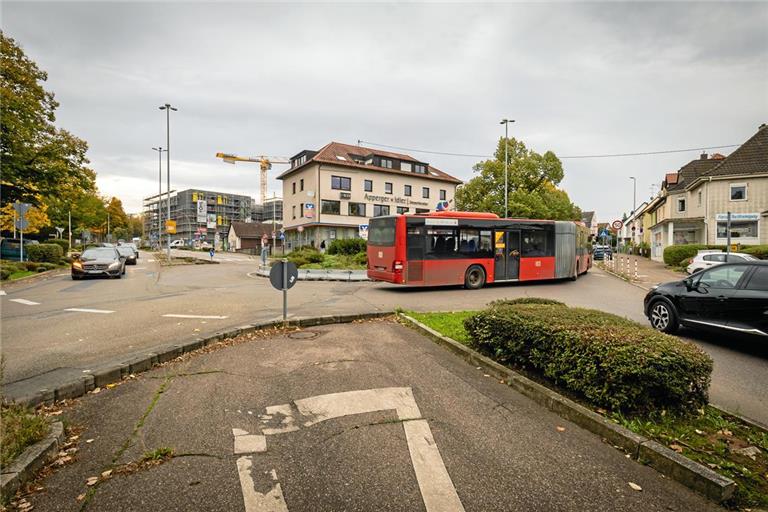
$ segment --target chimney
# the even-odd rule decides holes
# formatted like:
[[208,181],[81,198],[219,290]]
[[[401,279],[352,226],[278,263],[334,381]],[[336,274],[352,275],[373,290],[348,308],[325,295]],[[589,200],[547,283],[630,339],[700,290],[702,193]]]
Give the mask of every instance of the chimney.
[[706,152],[702,152],[700,156],[700,159],[703,160],[707,160],[708,156]]

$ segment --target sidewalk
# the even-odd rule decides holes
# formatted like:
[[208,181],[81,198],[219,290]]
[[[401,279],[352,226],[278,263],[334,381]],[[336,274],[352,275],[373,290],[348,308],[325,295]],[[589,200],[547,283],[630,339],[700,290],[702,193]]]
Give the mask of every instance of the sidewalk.
[[649,290],[652,286],[660,283],[684,279],[687,275],[668,269],[663,263],[639,256],[620,254],[615,254],[613,260],[600,261],[596,262],[602,269],[626,279],[644,289]]
[[554,414],[407,327],[386,319],[367,322],[247,335],[237,343],[186,357],[76,401],[59,416],[77,432],[75,461],[65,464],[38,484],[45,489],[26,498],[38,510],[140,511],[147,510],[264,510],[297,511],[354,510],[505,511],[509,510],[610,511],[722,510],[700,496],[650,468],[634,462],[601,439]]

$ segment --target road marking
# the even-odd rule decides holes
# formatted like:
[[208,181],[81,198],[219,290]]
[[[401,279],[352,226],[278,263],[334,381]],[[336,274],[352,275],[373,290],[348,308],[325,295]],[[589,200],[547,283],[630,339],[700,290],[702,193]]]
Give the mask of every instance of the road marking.
[[108,310],[91,309],[85,308],[68,308],[63,311],[76,312],[90,313],[101,314],[110,314],[115,312],[116,311]]
[[[256,491],[256,485],[252,476],[253,458],[249,456],[244,456],[237,459],[237,466],[243,497],[246,512],[289,512],[275,471],[274,469],[261,475],[260,482],[271,486],[270,490],[264,494]],[[267,486],[259,486],[259,488],[263,488]]]
[[[301,399],[289,404],[266,407],[266,414],[260,417],[261,429],[264,436],[288,433],[298,430],[299,416],[305,420],[301,426],[308,427],[327,420],[340,417],[378,411],[394,410],[403,426],[412,463],[424,504],[427,512],[465,512],[463,507],[434,440],[427,420],[423,419],[413,396],[411,388],[405,387],[400,388],[392,387],[328,394]],[[245,482],[252,486],[246,491],[241,475],[244,496],[252,491],[253,481]],[[241,460],[249,458],[244,457],[237,461],[239,471]]]
[[144,270],[147,268],[145,267],[133,267],[133,270]]
[[23,299],[10,299],[11,302],[14,302],[19,303],[25,305],[31,305],[29,306],[35,305],[39,305],[40,303]]
[[150,263],[155,262],[155,259],[148,259],[147,262]]
[[207,315],[198,315],[176,314],[164,314],[163,317],[173,318],[196,319],[225,319],[229,316]]
[[0,296],[5,296],[6,294],[7,293],[3,290],[0,290]]
[[250,434],[246,431],[239,429],[233,428],[234,444],[234,454],[238,455],[264,452],[267,450],[266,441],[266,437],[263,435],[256,435]]

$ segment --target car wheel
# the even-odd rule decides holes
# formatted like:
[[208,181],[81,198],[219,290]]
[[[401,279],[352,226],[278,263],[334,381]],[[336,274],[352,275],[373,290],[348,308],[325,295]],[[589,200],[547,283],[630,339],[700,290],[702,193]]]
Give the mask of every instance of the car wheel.
[[658,300],[650,305],[650,314],[649,319],[651,324],[654,329],[670,334],[675,332],[679,326],[678,319],[673,307],[667,302],[663,300]]
[[469,267],[465,275],[465,281],[464,285],[466,289],[479,289],[483,287],[485,283],[486,279],[485,271],[480,265],[474,265]]
[[79,276],[73,275],[71,276],[72,280],[79,280],[82,278]]

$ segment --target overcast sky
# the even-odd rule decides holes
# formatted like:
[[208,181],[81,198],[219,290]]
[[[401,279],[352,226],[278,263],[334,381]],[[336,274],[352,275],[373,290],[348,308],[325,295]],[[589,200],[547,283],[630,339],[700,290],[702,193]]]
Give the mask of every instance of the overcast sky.
[[[559,156],[621,153],[742,144],[768,117],[768,3],[394,4],[335,3],[313,4],[218,3],[2,2],[2,26],[49,75],[47,86],[61,103],[56,123],[89,142],[89,155],[102,194],[121,197],[128,212],[140,212],[142,198],[157,192],[157,154],[150,148],[165,144],[165,114],[156,108],[167,101],[178,107],[171,126],[172,186],[258,194],[258,164],[225,165],[215,158],[216,151],[287,156],[334,141],[356,144],[358,140],[436,151],[491,154],[502,132],[501,117],[515,118],[510,133],[538,152],[552,150]],[[636,176],[638,203],[650,196],[651,185],[699,154],[695,152],[626,158],[564,159],[565,179],[561,184],[583,210],[596,210],[602,222],[632,209],[632,176]],[[410,153],[463,180],[469,179],[477,159]],[[270,178],[269,191],[281,195],[281,183],[273,178],[285,167],[276,166]]]

